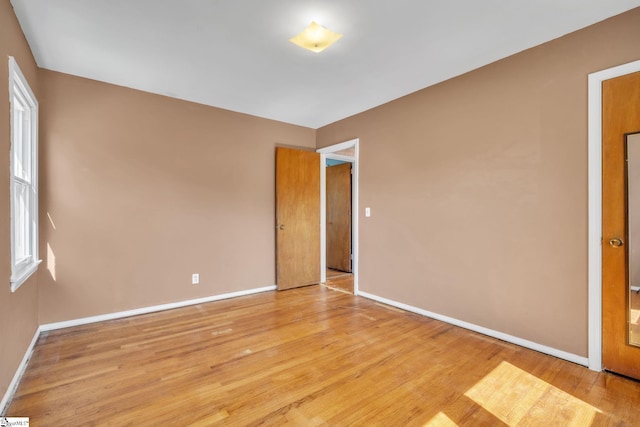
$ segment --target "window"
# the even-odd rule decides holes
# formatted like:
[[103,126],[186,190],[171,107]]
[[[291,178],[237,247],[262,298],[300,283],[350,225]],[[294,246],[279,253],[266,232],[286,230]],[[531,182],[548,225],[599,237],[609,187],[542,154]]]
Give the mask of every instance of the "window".
[[37,159],[38,103],[25,78],[13,57],[9,57],[9,81],[11,136],[10,170],[11,178],[11,186],[10,190],[11,204],[11,290],[14,291],[35,272],[40,261],[38,257],[38,209],[37,174],[38,164]]

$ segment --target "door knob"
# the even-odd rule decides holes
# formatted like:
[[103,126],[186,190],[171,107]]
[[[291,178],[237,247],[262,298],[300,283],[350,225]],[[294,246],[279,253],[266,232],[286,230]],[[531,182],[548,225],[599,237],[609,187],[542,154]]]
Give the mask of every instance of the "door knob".
[[622,239],[620,238],[612,238],[609,240],[609,244],[613,247],[620,247],[624,245],[624,243]]
[[278,229],[280,230],[284,230],[285,227],[284,224],[280,224],[282,225],[279,225]]

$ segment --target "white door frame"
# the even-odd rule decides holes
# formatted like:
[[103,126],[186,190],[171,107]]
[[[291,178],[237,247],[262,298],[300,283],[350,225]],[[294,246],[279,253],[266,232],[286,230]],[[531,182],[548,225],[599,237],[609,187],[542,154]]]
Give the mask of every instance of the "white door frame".
[[640,60],[593,73],[588,76],[588,183],[589,188],[588,205],[588,224],[589,228],[588,239],[588,276],[589,304],[588,311],[589,315],[588,324],[588,354],[589,368],[596,371],[602,371],[602,225],[602,82],[614,78],[640,71]]
[[[359,211],[358,204],[358,184],[359,170],[358,166],[359,150],[359,140],[358,138],[347,141],[316,150],[320,155],[320,176],[321,210],[320,214],[321,222],[320,244],[321,268],[320,283],[326,283],[326,159],[333,159],[347,161],[352,163],[352,252],[353,257],[352,264],[354,283],[354,294],[358,296],[358,277],[358,215]],[[350,148],[354,148],[354,156],[346,156],[335,153]]]

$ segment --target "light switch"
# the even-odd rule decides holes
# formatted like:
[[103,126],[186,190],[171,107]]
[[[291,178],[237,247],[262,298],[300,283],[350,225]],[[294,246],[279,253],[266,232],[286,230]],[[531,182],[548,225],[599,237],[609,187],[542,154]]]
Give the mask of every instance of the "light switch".
[[370,217],[371,215],[371,211],[370,207],[366,207],[365,210],[365,217]]

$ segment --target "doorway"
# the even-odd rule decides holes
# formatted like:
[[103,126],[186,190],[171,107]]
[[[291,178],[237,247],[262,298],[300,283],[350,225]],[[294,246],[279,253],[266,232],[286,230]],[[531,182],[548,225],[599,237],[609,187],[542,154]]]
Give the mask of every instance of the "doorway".
[[326,245],[327,275],[326,286],[353,294],[352,253],[352,232],[351,228],[352,222],[352,163],[347,161],[328,158],[326,162]]
[[[321,262],[321,282],[328,286],[358,295],[358,168],[359,140],[355,139],[316,150],[321,155],[321,174],[320,178],[321,208],[321,243],[320,248]],[[350,171],[351,179],[349,217],[346,224],[341,220],[342,224],[336,227],[334,215],[330,211],[332,204],[327,195],[327,189],[331,187],[331,182],[327,181],[328,175],[330,181],[332,175],[338,175],[345,179],[345,169]],[[345,236],[345,225],[348,225],[349,233],[349,242]],[[331,239],[337,239],[333,233],[343,236],[337,238],[339,244],[333,244]],[[327,169],[335,166],[339,168],[330,171]],[[345,215],[342,207],[340,216]],[[339,165],[350,165],[350,169],[346,166]],[[342,201],[341,206],[346,204]]]
[[[609,366],[610,360],[603,364],[603,338],[609,334],[608,330],[611,326],[611,307],[603,307],[608,297],[602,292],[610,292],[604,286],[616,286],[628,294],[627,288],[626,270],[623,274],[624,282],[620,287],[620,280],[610,278],[603,256],[608,256],[605,251],[610,252],[620,248],[615,236],[608,236],[612,231],[605,231],[603,224],[603,208],[609,202],[603,196],[603,99],[603,82],[640,71],[640,60],[631,63],[594,73],[589,75],[589,223],[589,330],[588,357],[590,369],[600,371],[605,368],[620,372],[619,368]],[[623,336],[621,346],[634,349],[627,342],[628,332],[622,332],[617,326],[619,335]],[[623,328],[628,331],[627,318],[628,301],[621,309],[625,319]],[[632,376],[638,376],[632,372],[626,374]],[[624,133],[633,132],[630,128]],[[623,251],[618,251],[619,256]],[[622,269],[626,268],[625,262]],[[614,232],[620,233],[619,229]]]

